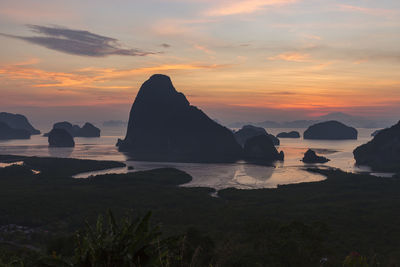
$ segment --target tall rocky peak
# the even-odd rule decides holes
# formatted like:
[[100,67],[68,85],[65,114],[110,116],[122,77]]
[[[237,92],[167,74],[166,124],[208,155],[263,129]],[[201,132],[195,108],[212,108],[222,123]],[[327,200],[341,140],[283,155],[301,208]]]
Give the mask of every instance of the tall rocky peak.
[[130,134],[134,124],[145,125],[147,127],[158,126],[166,117],[170,117],[178,111],[188,109],[190,105],[185,96],[181,93],[177,92],[172,83],[170,78],[165,75],[157,74],[150,77],[141,87],[137,95],[131,110],[128,125],[128,136]]
[[150,77],[141,87],[131,109],[126,137],[118,143],[119,149],[121,151],[129,152],[132,158],[140,160],[190,161],[233,161],[239,159],[242,154],[242,148],[236,141],[231,131],[212,120],[198,108],[190,105],[184,94],[177,92],[168,76],[158,74]]
[[148,80],[144,82],[140,89],[136,98],[135,103],[137,106],[144,102],[147,104],[168,105],[171,106],[172,104],[177,105],[183,105],[188,106],[190,105],[185,96],[181,93],[177,92],[173,85],[171,80],[168,76],[160,74],[156,74],[151,76]]

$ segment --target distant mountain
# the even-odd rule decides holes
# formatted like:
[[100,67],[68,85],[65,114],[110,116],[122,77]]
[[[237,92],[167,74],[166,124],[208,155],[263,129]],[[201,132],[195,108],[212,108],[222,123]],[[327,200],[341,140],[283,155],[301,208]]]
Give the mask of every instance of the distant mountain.
[[253,122],[237,122],[229,124],[228,127],[233,128],[241,128],[246,125],[252,125],[265,128],[306,128],[319,121],[303,120],[296,120],[298,121],[277,122],[273,121]]
[[255,123],[253,122],[233,122],[235,123],[228,124],[227,127],[232,128],[241,128],[246,125],[255,125]]
[[14,114],[5,112],[1,112],[0,115],[0,122],[4,122],[5,123],[10,127],[14,129],[22,129],[28,131],[31,135],[35,135],[40,134],[40,131],[36,129],[33,127],[25,116],[18,114]]
[[234,128],[239,128],[245,125],[249,124],[261,127],[268,128],[307,128],[317,123],[327,121],[338,121],[350,126],[357,128],[385,128],[392,123],[389,121],[379,120],[375,120],[359,116],[353,116],[345,113],[339,112],[329,113],[329,114],[317,117],[313,120],[300,120],[280,122],[271,121],[255,122],[248,122],[244,123],[240,122],[233,123],[227,126]]
[[277,127],[280,128],[307,128],[312,125],[320,121],[314,120],[296,120],[294,121],[290,121],[281,123],[281,127]]
[[390,122],[377,120],[374,120],[367,118],[359,116],[353,116],[345,113],[339,112],[334,112],[336,113],[332,113],[322,116],[318,117],[319,122],[320,121],[326,121],[335,120],[357,128],[378,128],[387,127]]
[[262,122],[256,123],[256,126],[267,128],[280,128],[281,126],[281,124],[277,122],[271,121],[264,121]]

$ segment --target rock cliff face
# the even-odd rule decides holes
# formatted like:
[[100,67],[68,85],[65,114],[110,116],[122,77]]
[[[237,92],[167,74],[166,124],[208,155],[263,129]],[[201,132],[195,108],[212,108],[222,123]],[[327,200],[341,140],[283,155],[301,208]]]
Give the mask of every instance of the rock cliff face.
[[400,122],[390,128],[381,130],[371,141],[356,148],[353,152],[356,164],[361,165],[366,165],[377,171],[393,171],[397,172],[400,171]]
[[[67,131],[68,133],[74,137],[100,137],[100,129],[96,127],[93,124],[86,122],[82,128],[77,125],[73,125],[69,122],[65,121],[64,122],[60,122],[56,123],[53,125],[53,129],[63,129]],[[49,133],[48,133],[47,133],[43,135],[48,137]]]
[[310,149],[308,149],[304,156],[302,160],[305,163],[325,163],[329,161],[330,160],[325,157],[316,155],[316,152]]
[[0,140],[19,139],[29,139],[31,135],[29,131],[22,129],[16,129],[12,128],[7,124],[3,122],[0,122]]
[[242,149],[235,139],[231,131],[215,122],[199,109],[191,105],[182,93],[177,92],[168,76],[158,74],[153,76],[142,85],[133,104],[130,114],[127,132],[125,139],[118,142],[119,151],[129,152],[131,158],[139,160],[195,162],[225,162],[234,161],[242,157]]
[[18,114],[13,114],[5,112],[1,112],[0,115],[0,122],[4,122],[5,123],[10,127],[14,129],[22,129],[28,131],[31,135],[35,135],[40,134],[40,131],[34,128],[30,123],[25,116]]
[[239,130],[234,133],[236,139],[238,143],[242,146],[244,146],[245,142],[249,139],[256,136],[261,135],[265,135],[269,136],[274,145],[280,145],[280,140],[273,135],[272,134],[268,134],[266,130],[264,128],[251,125],[245,125]]
[[73,147],[76,145],[72,136],[67,130],[59,128],[54,129],[49,132],[48,137],[49,146],[52,147]]
[[358,133],[356,129],[352,127],[347,126],[337,121],[328,121],[326,122],[318,123],[309,127],[304,133],[304,139],[330,140],[340,140],[353,139],[357,139]]
[[271,139],[266,135],[258,135],[247,140],[244,146],[244,156],[247,161],[266,162],[271,162],[279,160],[281,161],[284,159],[284,155],[282,151],[278,152],[273,143]]

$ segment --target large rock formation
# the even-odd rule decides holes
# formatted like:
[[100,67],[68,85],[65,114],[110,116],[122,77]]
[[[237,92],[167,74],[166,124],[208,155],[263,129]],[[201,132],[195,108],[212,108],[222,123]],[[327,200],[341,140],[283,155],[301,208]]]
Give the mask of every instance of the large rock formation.
[[251,125],[245,125],[239,130],[235,132],[234,133],[236,139],[238,143],[242,146],[244,146],[245,142],[249,139],[256,136],[261,135],[266,135],[270,138],[274,145],[278,145],[280,144],[280,140],[273,135],[272,134],[268,134],[266,130],[264,128]]
[[347,126],[340,122],[336,121],[328,121],[326,122],[318,123],[309,127],[304,133],[304,139],[330,140],[338,140],[353,139],[357,139],[358,133],[356,129],[352,127]]
[[275,146],[279,146],[280,144],[280,140],[275,136],[271,134],[268,134],[268,136],[271,140]]
[[0,140],[19,139],[29,139],[31,135],[32,134],[28,131],[23,129],[16,129],[12,128],[7,124],[3,122],[0,121]]
[[299,132],[295,131],[290,131],[292,132],[282,132],[277,135],[278,138],[300,138],[300,136]]
[[76,145],[72,136],[67,130],[59,128],[54,128],[56,129],[52,129],[48,135],[48,140],[50,148],[51,147],[73,147]]
[[[100,137],[100,129],[96,127],[93,124],[86,122],[82,128],[77,125],[74,125],[69,122],[65,121],[64,122],[60,122],[56,123],[53,125],[53,129],[63,129],[65,130],[74,137]],[[43,135],[48,137],[49,133],[48,133],[47,133]]]
[[400,122],[390,128],[381,130],[371,141],[356,148],[353,152],[356,164],[361,165],[367,165],[371,167],[377,171],[400,171]]
[[131,158],[139,160],[166,161],[207,162],[225,162],[234,161],[242,157],[242,149],[235,139],[232,132],[228,129],[220,125],[211,119],[197,107],[191,105],[182,93],[177,92],[168,76],[158,74],[153,76],[142,85],[133,104],[130,114],[127,132],[125,139],[118,142],[119,151],[129,152]]
[[100,129],[96,127],[92,124],[87,122],[88,123],[85,123],[83,127],[79,129],[76,135],[74,136],[85,137],[100,137]]
[[14,129],[22,129],[28,131],[31,135],[35,135],[40,134],[40,131],[34,128],[30,123],[25,116],[18,114],[14,114],[5,112],[1,112],[0,115],[0,122],[4,122],[5,123],[10,127]]
[[260,162],[262,161],[267,162],[271,162],[284,159],[284,155],[282,151],[279,153],[275,147],[271,139],[266,135],[258,135],[247,140],[244,146],[244,155],[246,160],[251,161],[255,161]]
[[330,160],[325,157],[316,155],[316,152],[310,149],[308,149],[304,155],[304,156],[302,160],[305,163],[325,163],[329,161]]

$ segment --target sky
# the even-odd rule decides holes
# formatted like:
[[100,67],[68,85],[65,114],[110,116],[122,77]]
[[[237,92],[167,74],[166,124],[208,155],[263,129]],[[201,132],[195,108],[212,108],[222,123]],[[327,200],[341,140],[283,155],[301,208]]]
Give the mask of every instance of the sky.
[[380,119],[385,118],[400,119],[400,1],[396,0],[142,0],[89,0],[85,1],[35,0],[0,0],[0,111],[22,113],[33,121],[53,123],[61,120],[84,121],[127,120],[130,108],[141,84],[153,74],[160,73],[170,76],[177,90],[183,92],[191,103],[201,108],[212,117],[222,122],[275,120],[280,121],[311,118],[333,112],[344,112],[354,115]]

